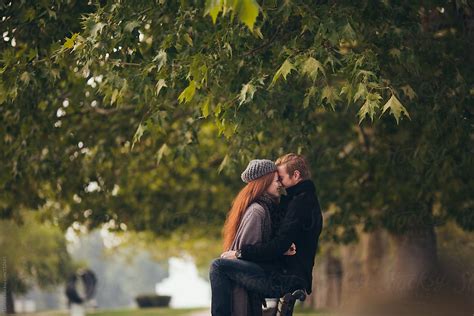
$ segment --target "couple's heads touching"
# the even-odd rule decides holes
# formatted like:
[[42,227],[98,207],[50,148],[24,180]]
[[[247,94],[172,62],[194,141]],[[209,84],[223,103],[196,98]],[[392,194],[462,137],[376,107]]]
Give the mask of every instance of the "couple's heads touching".
[[304,180],[309,179],[310,175],[308,166],[303,156],[291,153],[278,158],[275,162],[265,159],[258,159],[250,161],[247,167],[241,175],[241,179],[248,184],[242,190],[254,192],[258,195],[266,194],[274,198],[279,198],[282,191],[282,187],[286,189],[291,187]]
[[308,166],[303,156],[291,153],[278,158],[275,162],[267,159],[256,159],[251,161],[241,175],[242,181],[246,183],[234,199],[223,229],[223,234],[224,240],[223,245],[224,250],[229,250],[234,243],[235,245],[235,239],[245,214],[253,203],[257,202],[265,206],[267,211],[271,213],[275,211],[276,207],[280,200],[280,195],[288,189],[309,178],[310,174]]

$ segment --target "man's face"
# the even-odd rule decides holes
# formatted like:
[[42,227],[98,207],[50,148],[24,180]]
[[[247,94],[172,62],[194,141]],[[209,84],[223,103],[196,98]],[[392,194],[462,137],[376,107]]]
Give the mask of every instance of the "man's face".
[[281,165],[277,167],[278,171],[278,175],[281,183],[285,188],[288,188],[295,185],[299,182],[299,178],[294,176],[290,176],[287,171],[286,165]]

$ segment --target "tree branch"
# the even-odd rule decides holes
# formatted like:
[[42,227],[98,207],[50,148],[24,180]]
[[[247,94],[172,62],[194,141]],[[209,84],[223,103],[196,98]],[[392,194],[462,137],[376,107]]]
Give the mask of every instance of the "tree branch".
[[265,48],[275,41],[276,38],[280,30],[280,28],[279,26],[273,35],[267,42],[260,46],[247,52],[242,55],[242,57],[247,57],[245,56],[253,55],[257,52]]

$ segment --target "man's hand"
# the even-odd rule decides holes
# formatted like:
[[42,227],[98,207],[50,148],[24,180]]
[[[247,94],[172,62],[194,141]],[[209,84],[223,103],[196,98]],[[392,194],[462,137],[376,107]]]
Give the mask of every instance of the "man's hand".
[[236,255],[236,251],[227,251],[223,253],[222,253],[220,257],[224,259],[237,259]]
[[296,254],[296,246],[293,242],[292,244],[288,250],[283,254],[287,256],[292,256]]

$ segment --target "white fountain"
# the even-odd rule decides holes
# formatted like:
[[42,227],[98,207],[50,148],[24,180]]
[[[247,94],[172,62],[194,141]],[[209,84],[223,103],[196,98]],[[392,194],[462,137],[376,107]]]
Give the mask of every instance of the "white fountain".
[[177,258],[173,257],[169,259],[169,277],[156,285],[156,292],[160,295],[167,295],[171,296],[170,306],[174,308],[203,307],[209,307],[210,305],[211,297],[210,284],[198,275],[197,267],[191,258]]

